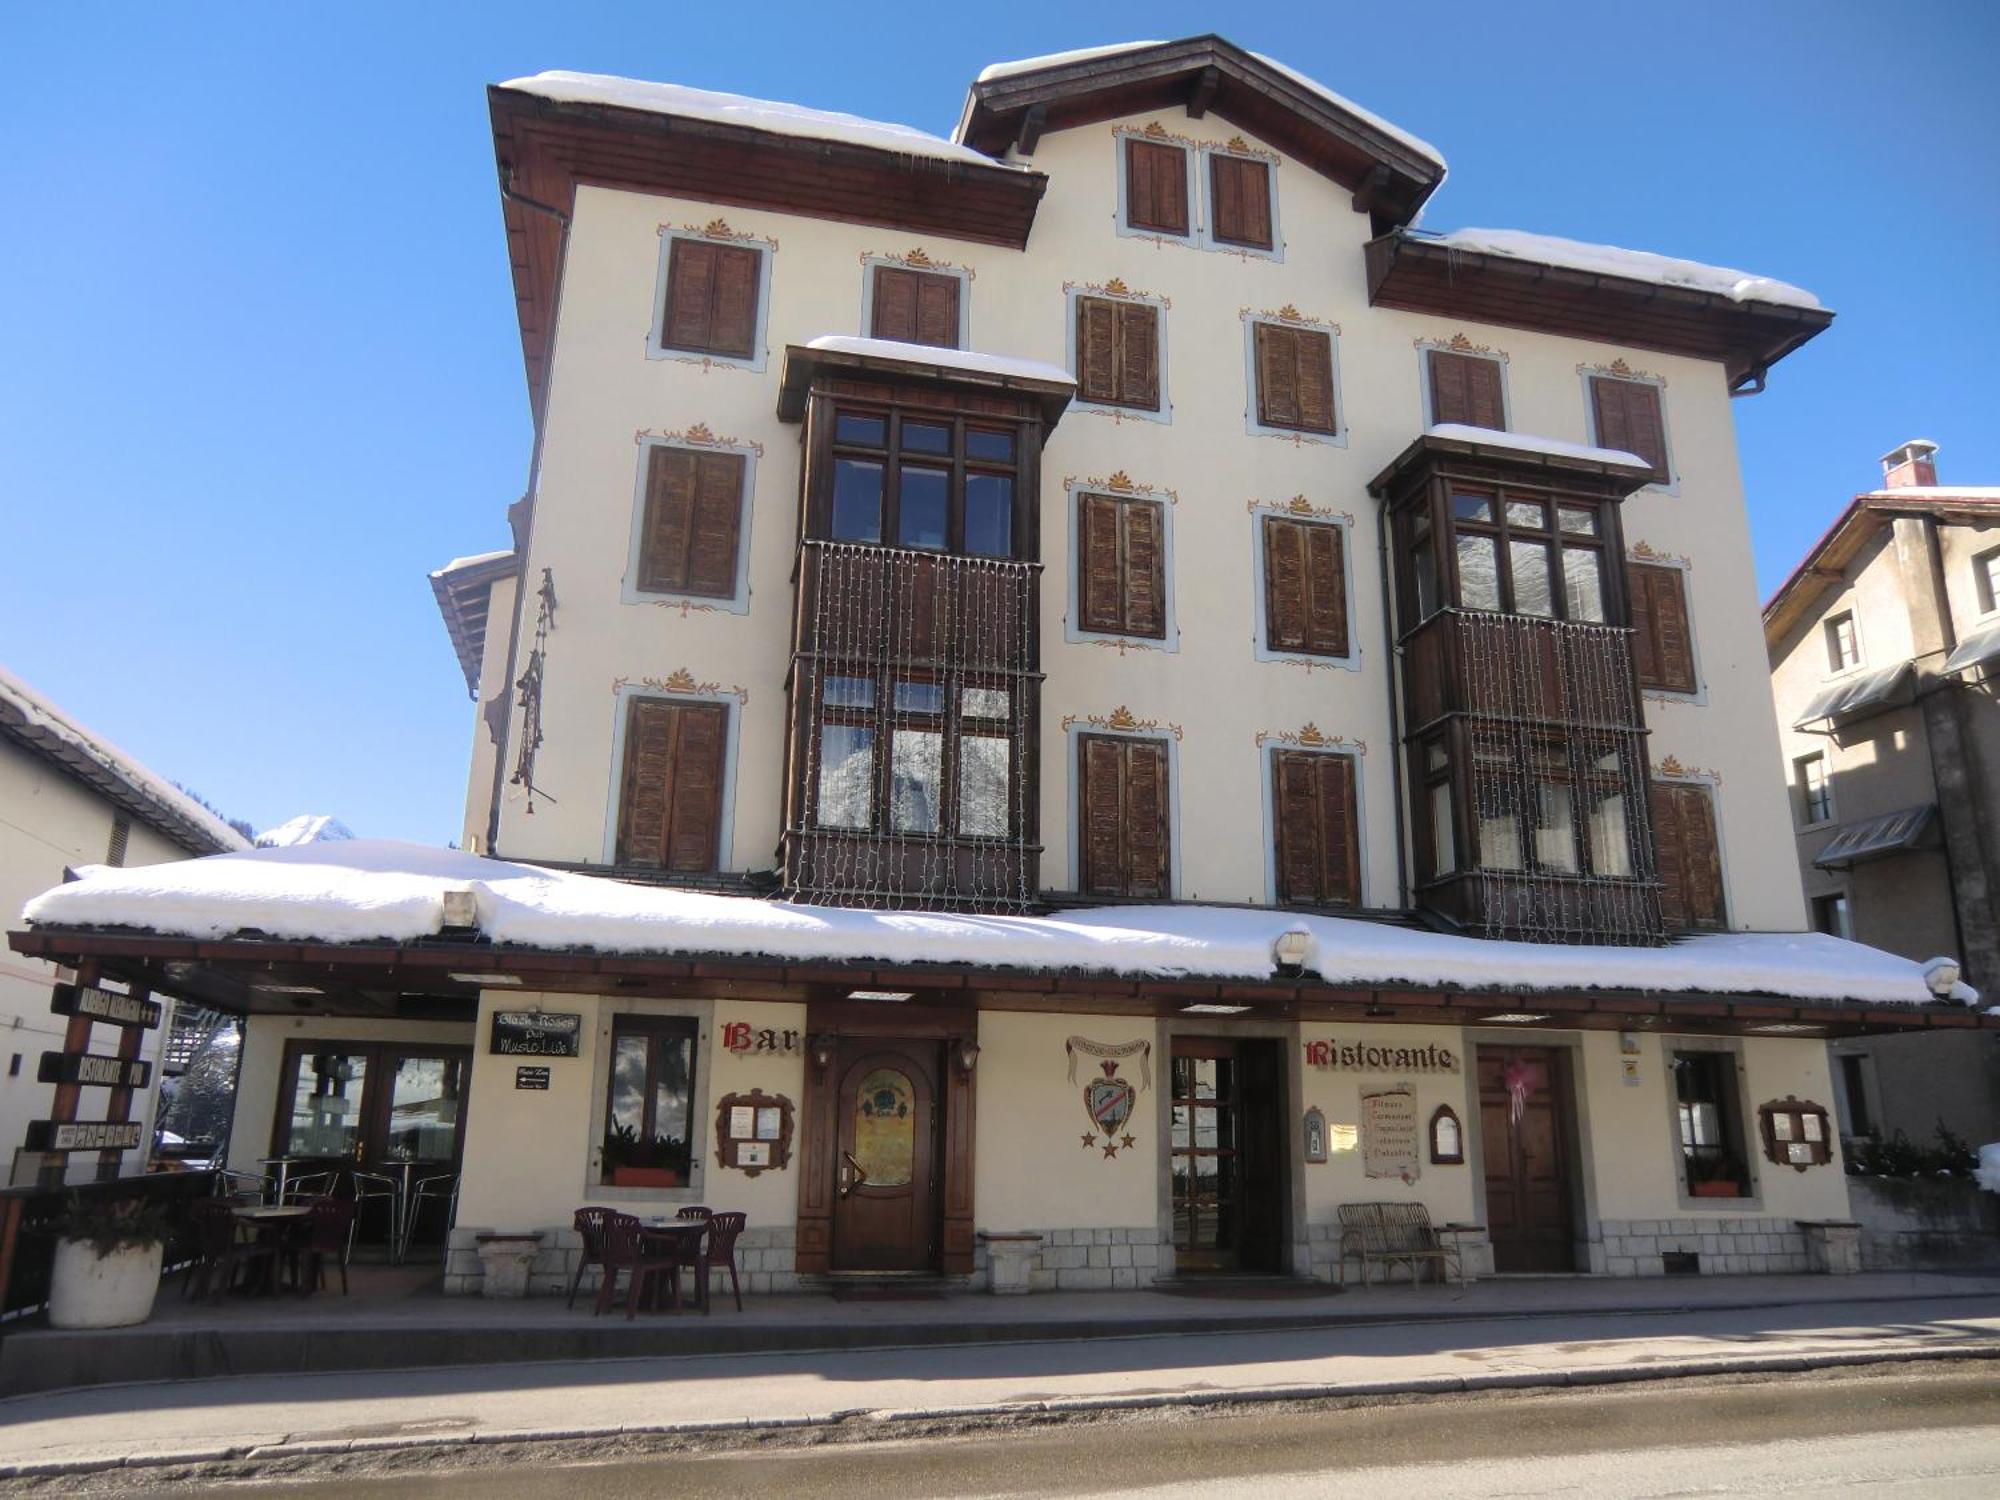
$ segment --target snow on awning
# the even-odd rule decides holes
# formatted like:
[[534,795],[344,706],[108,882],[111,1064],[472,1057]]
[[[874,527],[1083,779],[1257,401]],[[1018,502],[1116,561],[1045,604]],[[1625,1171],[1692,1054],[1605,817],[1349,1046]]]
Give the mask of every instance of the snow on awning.
[[1679,287],[1725,297],[1737,302],[1761,302],[1816,311],[1823,307],[1818,298],[1806,290],[1778,280],[1730,268],[1619,247],[1515,230],[1468,227],[1443,233],[1418,232],[1446,248],[1484,255],[1493,255],[1664,286]]
[[1157,979],[1274,980],[1277,937],[1296,928],[1310,939],[1306,967],[1331,985],[1530,991],[1774,996],[1833,1005],[1921,1006],[1932,1002],[1920,964],[1819,933],[1734,933],[1691,938],[1663,949],[1492,941],[1372,921],[1251,908],[1162,905],[1081,909],[1034,917],[857,910],[641,885],[392,841],[364,839],[224,855],[161,866],[93,869],[29,902],[23,915],[36,927],[137,929],[164,936],[217,940],[250,933],[281,941],[348,943],[412,942],[442,932],[446,892],[471,892],[479,934],[495,945],[530,951],[899,965],[930,964]]
[[1825,869],[1845,869],[1867,861],[1927,846],[1937,813],[1936,805],[1926,804],[1854,823],[1841,828],[1813,859],[1813,865]]
[[1965,638],[1949,655],[1941,668],[1943,673],[1950,674],[1985,666],[2000,657],[2000,624]]
[[1529,434],[1454,423],[1444,423],[1428,426],[1426,436],[1516,451],[1540,457],[1563,458],[1609,465],[1627,466],[1651,472],[1652,463],[1634,453]]
[[1040,405],[1044,419],[1052,428],[1074,394],[1076,380],[1066,369],[1039,360],[857,336],[825,334],[786,349],[777,413],[783,421],[802,420],[811,381],[825,368],[859,371],[893,379],[988,391],[996,388],[1031,396]]
[[1832,728],[1913,701],[1914,663],[1906,661],[1894,665],[1855,674],[1825,689],[1813,699],[1793,727],[1798,730],[1825,720]]

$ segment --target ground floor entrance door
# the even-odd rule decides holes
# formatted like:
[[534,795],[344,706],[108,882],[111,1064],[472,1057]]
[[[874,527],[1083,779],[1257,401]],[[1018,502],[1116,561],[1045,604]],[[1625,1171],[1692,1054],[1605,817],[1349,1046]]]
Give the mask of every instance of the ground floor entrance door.
[[1573,1097],[1568,1054],[1563,1048],[1480,1045],[1477,1050],[1486,1204],[1485,1213],[1497,1272],[1561,1272],[1575,1270],[1574,1165],[1571,1152]]
[[938,1169],[940,1158],[939,1084],[941,1049],[937,1042],[854,1037],[843,1042],[834,1066],[836,1074],[831,1269],[837,1272],[918,1272],[938,1269],[941,1220]]
[[1171,1144],[1172,1214],[1177,1271],[1274,1271],[1281,1270],[1285,1188],[1283,1075],[1281,1045],[1273,1040],[1176,1037],[1171,1058]]

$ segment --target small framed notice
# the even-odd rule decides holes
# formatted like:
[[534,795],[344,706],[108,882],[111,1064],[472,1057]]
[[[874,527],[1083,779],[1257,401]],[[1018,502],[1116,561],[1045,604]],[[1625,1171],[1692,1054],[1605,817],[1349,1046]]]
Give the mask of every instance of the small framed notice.
[[755,1136],[758,1141],[767,1142],[779,1139],[781,1132],[782,1111],[774,1106],[757,1107]]
[[547,1091],[550,1087],[551,1069],[547,1066],[517,1066],[515,1073],[515,1086],[517,1090]]
[[739,1141],[752,1139],[755,1135],[755,1108],[747,1105],[736,1105],[729,1108],[727,1134],[730,1139]]
[[754,1175],[767,1170],[782,1170],[788,1165],[794,1129],[794,1104],[788,1097],[754,1090],[724,1094],[715,1106],[715,1155],[718,1166]]
[[757,1168],[761,1169],[770,1166],[771,1145],[766,1141],[739,1143],[736,1154],[738,1167],[744,1169]]

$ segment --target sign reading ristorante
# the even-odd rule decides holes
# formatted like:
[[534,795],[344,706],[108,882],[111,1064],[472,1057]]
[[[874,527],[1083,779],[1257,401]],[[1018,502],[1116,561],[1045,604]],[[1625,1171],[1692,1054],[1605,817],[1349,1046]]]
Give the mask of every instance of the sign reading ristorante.
[[38,1070],[38,1081],[44,1083],[73,1083],[143,1090],[150,1084],[152,1063],[142,1060],[128,1060],[92,1054],[75,1054],[46,1051],[41,1054]]
[[1417,1047],[1371,1043],[1344,1042],[1337,1039],[1304,1042],[1304,1060],[1308,1066],[1333,1071],[1420,1073],[1459,1073],[1461,1066],[1458,1055],[1446,1047],[1433,1044]]

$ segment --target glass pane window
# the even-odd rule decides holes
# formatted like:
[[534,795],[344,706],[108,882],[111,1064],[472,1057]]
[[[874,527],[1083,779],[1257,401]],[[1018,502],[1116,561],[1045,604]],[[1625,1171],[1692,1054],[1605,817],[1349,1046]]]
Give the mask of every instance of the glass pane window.
[[1509,500],[1505,507],[1507,523],[1510,529],[1545,530],[1547,525],[1545,506],[1539,502]]
[[957,832],[969,837],[1004,837],[1009,827],[1010,762],[1010,742],[1004,738],[986,735],[966,735],[960,742],[960,797]]
[[1594,548],[1566,547],[1562,550],[1564,574],[1566,616],[1573,621],[1601,623],[1606,619],[1599,555]]
[[875,734],[872,729],[855,725],[823,724],[820,735],[820,760],[816,792],[817,823],[823,827],[867,830],[872,824]]
[[965,687],[961,695],[961,714],[967,718],[998,719],[1007,717],[1011,711],[1011,694],[1007,689],[986,687]]
[[943,735],[936,731],[897,728],[892,735],[890,822],[895,832],[932,833],[939,831],[943,786]]
[[1543,869],[1562,873],[1575,873],[1578,868],[1575,840],[1575,813],[1572,787],[1566,783],[1544,781],[1536,785],[1537,809],[1535,836],[1535,855],[1537,864]]
[[907,547],[940,551],[946,547],[949,506],[950,474],[947,470],[922,468],[906,464],[900,471],[898,542]]
[[875,702],[874,681],[869,678],[849,676],[831,676],[825,679],[822,690],[822,701],[825,706],[871,709]]
[[897,712],[929,715],[942,713],[944,705],[945,690],[941,683],[903,680],[896,682],[894,689],[894,706]]
[[839,457],[835,460],[830,531],[834,540],[877,543],[882,540],[883,465],[879,462]]
[[887,423],[884,417],[844,412],[837,416],[835,427],[835,443],[843,445],[855,445],[881,448],[886,445]]
[[1451,786],[1447,783],[1440,783],[1430,787],[1430,832],[1433,875],[1440,876],[1453,873],[1457,867]]
[[1589,833],[1593,874],[1613,878],[1629,878],[1634,872],[1625,798],[1622,792],[1594,789],[1589,793],[1590,815]]
[[1857,665],[1859,661],[1858,638],[1853,613],[1847,612],[1826,621],[1824,627],[1830,670],[1836,672],[1844,671]]
[[1416,545],[1413,555],[1413,568],[1419,620],[1429,618],[1438,609],[1438,586],[1436,557],[1429,539],[1426,537]]
[[406,1056],[399,1058],[391,1082],[391,1100],[385,1156],[391,1160],[448,1162],[454,1159],[465,1064],[460,1057]]
[[1478,852],[1480,868],[1500,870],[1519,870],[1524,866],[1521,845],[1521,821],[1513,782],[1494,778],[1481,778],[1478,783]]
[[1487,536],[1461,534],[1457,539],[1460,603],[1467,610],[1498,611],[1501,606],[1496,539]]
[[900,446],[904,451],[934,454],[948,454],[951,450],[951,429],[947,426],[905,421],[901,430]]
[[1730,1053],[1701,1051],[1671,1054],[1686,1191],[1692,1196],[1742,1196],[1748,1193],[1749,1176],[1737,1102],[1735,1064]]
[[1013,463],[1015,456],[1015,439],[1013,433],[975,429],[968,429],[966,436],[966,454],[969,459],[990,462]]
[[1487,524],[1493,521],[1491,497],[1473,494],[1454,493],[1452,497],[1452,515],[1455,520]]
[[1809,824],[1829,821],[1832,817],[1831,794],[1824,752],[1797,758],[1795,762],[1795,777],[1800,793],[1804,821]]
[[1012,557],[1016,540],[1015,511],[1021,499],[1020,431],[982,425],[929,411],[888,414],[841,410],[834,413],[830,463],[825,470],[816,469],[807,512],[815,534],[838,540],[985,557]]
[[361,1104],[367,1077],[369,1057],[362,1053],[321,1052],[302,1055],[294,1078],[289,1123],[283,1154],[302,1157],[339,1157],[352,1160],[359,1159],[363,1125]]
[[1594,536],[1598,534],[1598,524],[1595,512],[1584,508],[1564,506],[1559,508],[1559,525],[1562,532],[1579,535]]
[[1015,482],[1011,476],[970,472],[965,479],[964,551],[970,555],[1004,557],[1011,555],[1011,540]]
[[1549,548],[1541,542],[1513,539],[1509,544],[1516,614],[1551,617],[1555,614],[1550,565]]
[[914,1089],[908,1075],[894,1069],[878,1068],[868,1073],[858,1085],[852,1103],[853,1164],[866,1185],[885,1188],[909,1185],[913,1177],[916,1122]]
[[696,1031],[694,1020],[675,1017],[625,1015],[614,1017],[602,1157],[602,1180],[608,1184],[666,1187],[686,1185],[691,1171]]

